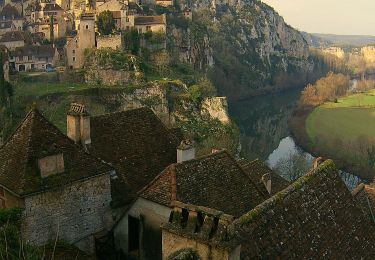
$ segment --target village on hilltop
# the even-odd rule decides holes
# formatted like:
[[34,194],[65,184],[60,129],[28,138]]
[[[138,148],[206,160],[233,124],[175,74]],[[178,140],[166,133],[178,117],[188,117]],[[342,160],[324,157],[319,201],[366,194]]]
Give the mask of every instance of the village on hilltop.
[[[23,119],[0,146],[0,257],[4,259],[146,259],[181,260],[300,259],[326,258],[331,259],[375,259],[375,182],[359,185],[351,192],[341,178],[341,172],[332,160],[316,158],[304,176],[294,180],[287,180],[258,159],[250,161],[221,147],[211,145],[208,152],[198,155],[195,141],[185,136],[179,126],[169,124],[171,104],[168,97],[179,95],[186,99],[186,85],[180,83],[182,91],[174,85],[164,89],[163,104],[159,104],[159,99],[147,100],[162,106],[165,118],[141,103],[137,108],[122,106],[118,112],[94,114],[84,102],[65,100],[69,107],[64,113],[65,130],[53,123],[43,110],[34,104]],[[165,49],[168,24],[167,14],[147,15],[148,6],[167,8],[175,6],[174,0],[129,1],[125,0],[4,0],[0,5],[0,47],[5,81],[9,81],[10,74],[28,72],[77,71],[85,67],[88,49],[106,49],[119,50],[125,48],[124,34],[134,31],[140,35],[163,35],[162,41],[147,47]],[[200,101],[210,110],[204,119],[209,117],[228,128],[231,121],[226,109],[228,105],[225,97],[217,97],[213,94]],[[98,26],[101,14],[109,14],[116,26],[108,33],[102,33]],[[180,15],[189,22],[193,19],[192,5],[182,4]],[[337,47],[325,51],[338,58],[344,57],[345,52]],[[361,50],[374,60],[375,48],[368,47]],[[197,110],[197,102],[180,102],[185,106]],[[136,101],[135,95],[147,93],[140,90],[126,100]],[[102,67],[94,74],[107,73]],[[15,252],[12,246],[16,244],[21,246]]]
[[[64,0],[40,1],[11,1],[6,0],[3,4],[0,14],[0,44],[5,57],[3,62],[6,75],[11,70],[20,72],[29,71],[42,71],[59,67],[63,69],[79,69],[83,67],[84,61],[84,50],[90,48],[107,48],[120,49],[124,46],[121,32],[136,29],[140,35],[151,32],[165,34],[167,23],[165,14],[149,16],[144,13],[142,6],[138,1],[123,1],[119,0],[103,1],[68,1]],[[104,12],[110,12],[115,24],[114,30],[108,35],[100,35],[96,24],[99,15]],[[167,7],[174,5],[172,0],[157,0],[146,4]],[[188,9],[182,13],[190,20],[192,14]]]

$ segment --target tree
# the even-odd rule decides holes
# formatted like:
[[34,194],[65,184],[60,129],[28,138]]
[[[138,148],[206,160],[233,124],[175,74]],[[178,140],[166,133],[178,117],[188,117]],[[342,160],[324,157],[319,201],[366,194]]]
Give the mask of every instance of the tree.
[[133,28],[134,29],[129,30],[124,33],[124,43],[125,49],[134,55],[138,55],[139,54],[140,46],[140,36],[137,29]]
[[96,21],[98,30],[101,35],[107,35],[112,33],[115,28],[115,21],[113,17],[112,12],[108,10],[102,12],[98,15],[97,22]]
[[275,171],[280,175],[291,181],[293,181],[307,173],[311,167],[310,163],[309,162],[304,154],[296,153],[292,153],[292,152],[287,155],[281,158],[276,164],[274,168]]
[[9,82],[6,81],[4,77],[3,60],[3,53],[0,53],[0,143],[4,140],[6,132],[9,130],[12,124],[12,107],[11,98],[13,95],[13,91],[12,87]]
[[170,58],[169,54],[165,51],[160,51],[162,52],[155,53],[152,58],[154,63],[156,66],[161,76],[164,76],[170,63]]

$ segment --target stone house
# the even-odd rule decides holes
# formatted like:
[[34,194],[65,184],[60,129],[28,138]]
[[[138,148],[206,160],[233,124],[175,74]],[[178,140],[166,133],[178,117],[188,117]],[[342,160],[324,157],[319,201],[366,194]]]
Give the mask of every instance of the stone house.
[[201,207],[177,202],[168,222],[162,226],[163,234],[163,259],[221,259],[232,260],[261,258],[274,259],[309,259],[313,258],[342,259],[350,258],[361,259],[371,259],[375,257],[374,230],[374,221],[364,215],[359,205],[342,180],[338,171],[332,161],[328,160],[287,187],[240,217],[236,217],[217,210],[213,208]]
[[14,69],[19,72],[33,70],[43,70],[47,68],[45,67],[51,66],[55,66],[59,58],[58,52],[56,48],[52,45],[26,45],[28,46],[14,48],[16,49],[10,52],[9,57],[10,66]]
[[75,245],[88,253],[94,253],[94,235],[108,230],[113,222],[110,214],[111,192],[111,175],[113,168],[87,153],[82,147],[76,144],[49,122],[37,109],[33,108],[6,143],[0,149],[0,204],[1,208],[19,207],[23,208],[22,219],[22,234],[24,241],[36,245],[43,245],[57,238],[61,241]]
[[116,29],[120,30],[124,30],[129,29],[135,25],[130,21],[132,16],[136,16],[142,13],[142,9],[138,4],[134,2],[130,2],[126,1],[124,2],[117,0],[109,0],[111,1],[104,2],[100,2],[100,3],[96,8],[96,14],[98,15],[103,12],[106,11],[111,11],[115,20],[116,24]]
[[27,41],[26,37],[24,33],[20,31],[9,31],[11,32],[7,32],[1,36],[0,40],[0,44],[6,46],[9,50],[13,51],[14,50],[18,47],[24,47],[27,42]]
[[[44,39],[51,41],[51,21],[52,17],[48,17],[46,18],[40,19],[36,22],[33,25],[33,33],[41,33],[44,35]],[[53,39],[57,39],[65,37],[67,32],[67,20],[63,17],[53,17]]]
[[166,16],[164,13],[163,15],[155,16],[144,16],[130,17],[132,21],[134,18],[134,26],[138,31],[140,33],[145,33],[150,31],[153,32],[161,32],[166,33],[166,24],[167,26],[166,20]]
[[174,5],[174,1],[172,0],[156,0],[156,2],[155,0],[156,4],[164,7],[169,7]]
[[[236,217],[241,216],[271,196],[259,178],[261,172],[275,176],[266,166],[257,161],[247,164],[246,169],[225,151],[219,151],[196,159],[194,149],[189,143],[182,142],[177,151],[177,163],[169,166],[162,172],[140,192],[138,197],[114,228],[114,236],[117,248],[127,255],[138,255],[140,259],[162,259],[162,233],[160,227],[162,223],[168,222],[171,211],[176,203],[182,203],[192,205],[197,205],[215,209]],[[272,181],[279,183],[274,185],[275,192],[277,187],[280,189],[284,188],[289,184],[285,180],[278,176]]]
[[66,63],[68,68],[73,69],[79,69],[83,67],[85,59],[84,58],[84,53],[85,49],[95,48],[95,17],[93,13],[83,13],[80,17],[80,23],[79,21],[78,31],[77,35],[73,38],[68,39],[65,47],[66,55]]
[[23,27],[24,20],[17,8],[9,4],[6,4],[0,13],[0,35],[1,35],[11,30],[17,30],[22,31]]
[[44,20],[49,17],[53,16],[56,18],[61,18],[63,15],[65,11],[61,7],[61,6],[57,4],[47,3],[41,4],[43,3],[38,3],[34,5],[33,5],[31,9],[31,21],[34,22],[39,22],[40,20]]

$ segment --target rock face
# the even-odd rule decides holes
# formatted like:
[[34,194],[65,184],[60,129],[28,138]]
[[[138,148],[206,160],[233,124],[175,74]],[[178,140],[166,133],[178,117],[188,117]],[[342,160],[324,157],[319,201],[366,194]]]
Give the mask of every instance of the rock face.
[[212,119],[216,119],[220,121],[220,122],[224,124],[229,124],[230,120],[228,113],[228,106],[227,99],[224,97],[213,97],[211,98],[206,98],[202,103],[201,114],[203,117],[207,117]]
[[180,4],[182,9],[189,6],[193,11],[193,21],[185,24],[172,18],[170,24],[168,32],[169,38],[169,48],[172,53],[179,53],[180,60],[188,62],[198,69],[204,69],[211,72],[211,78],[220,91],[231,99],[244,97],[249,95],[260,94],[269,90],[289,86],[291,82],[295,84],[306,80],[306,74],[312,71],[314,65],[308,59],[308,45],[301,33],[286,24],[282,18],[272,8],[261,2],[253,0],[237,1],[223,1],[197,0],[193,1],[181,0]]

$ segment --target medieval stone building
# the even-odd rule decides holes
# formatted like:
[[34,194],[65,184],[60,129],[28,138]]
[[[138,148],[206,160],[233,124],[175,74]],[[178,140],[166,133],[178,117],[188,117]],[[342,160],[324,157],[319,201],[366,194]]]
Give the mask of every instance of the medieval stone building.
[[70,244],[74,244],[88,252],[94,252],[93,241],[94,234],[108,230],[111,225],[110,206],[111,200],[111,189],[110,174],[113,168],[87,153],[79,146],[62,133],[46,119],[42,115],[37,109],[32,109],[11,137],[0,149],[0,204],[1,208],[19,207],[23,208],[22,223],[23,238],[26,242],[37,245],[43,245],[57,238]]
[[241,216],[268,198],[269,194],[261,180],[263,175],[269,175],[269,187],[271,187],[271,179],[273,175],[274,187],[281,189],[287,186],[288,182],[273,173],[263,164],[258,161],[246,164],[246,169],[225,151],[215,151],[209,155],[197,158],[194,155],[194,148],[182,142],[177,151],[177,163],[169,166],[163,171],[139,193],[139,196],[116,226],[114,233],[117,248],[130,255],[137,255],[142,259],[162,259],[162,237],[160,225],[169,221],[171,211],[176,203],[181,203],[189,205],[196,205],[214,209],[236,217]]
[[302,177],[282,191],[277,193],[240,217],[226,214],[213,208],[206,208],[177,203],[168,223],[163,225],[163,259],[226,259],[230,260],[263,258],[272,259],[312,259],[316,258],[339,259],[371,259],[375,258],[374,230],[374,222],[369,220],[363,213],[360,207],[341,179],[332,161],[326,161],[321,166]]

